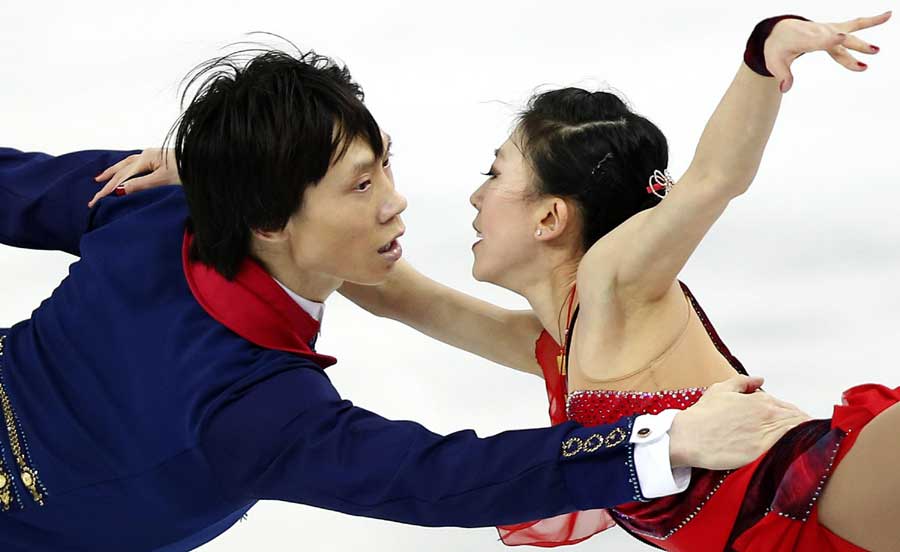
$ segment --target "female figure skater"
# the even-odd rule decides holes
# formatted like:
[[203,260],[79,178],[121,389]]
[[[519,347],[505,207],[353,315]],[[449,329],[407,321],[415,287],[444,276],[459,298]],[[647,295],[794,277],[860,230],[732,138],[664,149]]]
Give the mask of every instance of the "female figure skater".
[[[373,288],[344,285],[343,292],[375,313],[401,320],[437,338],[512,367],[539,373],[546,379],[552,423],[574,420],[587,425],[606,423],[624,414],[677,412],[695,403],[704,389],[744,369],[721,341],[691,292],[676,277],[698,244],[732,199],[743,193],[753,179],[779,109],[782,94],[792,87],[791,62],[801,54],[823,49],[850,71],[866,69],[848,50],[871,54],[879,50],[850,33],[887,22],[890,14],[832,25],[818,24],[790,16],[764,21],[753,31],[741,69],[707,125],[691,166],[676,186],[667,175],[668,154],[665,136],[649,121],[633,112],[615,95],[569,88],[534,96],[511,136],[498,150],[486,182],[470,197],[477,211],[474,276],[526,296],[534,312],[511,313],[448,289],[401,265],[384,285]],[[752,465],[730,472],[694,470],[686,493],[648,502],[636,502],[605,511],[584,512],[500,528],[506,543],[554,545],[577,542],[616,523],[650,545],[673,551],[719,550],[760,551],[895,550],[900,543],[900,475],[890,462],[900,454],[900,391],[870,384],[848,390],[831,420],[812,420],[793,429]],[[149,151],[101,175],[101,181],[118,172],[102,194],[117,188],[129,176],[157,167],[156,173],[133,181],[129,192],[178,177],[161,166],[159,151]],[[605,446],[603,440],[574,438],[563,444],[563,456],[573,456]]]
[[[779,109],[782,93],[791,88],[790,61],[800,54],[823,48],[849,70],[865,70],[847,50],[873,54],[878,50],[849,33],[886,22],[890,14],[836,25],[820,25],[792,18],[765,20],[750,39],[744,64],[705,129],[692,164],[677,185],[667,177],[668,152],[665,137],[653,123],[631,111],[615,95],[569,88],[535,95],[510,137],[498,150],[487,180],[470,198],[478,212],[473,225],[480,239],[474,246],[474,276],[526,296],[543,328],[534,350],[547,387],[552,421],[574,420],[587,425],[605,423],[623,414],[656,413],[688,406],[710,385],[745,370],[720,339],[690,291],[676,277],[698,244],[731,200],[744,192],[753,179]],[[551,545],[576,542],[615,523],[647,543],[670,551],[731,550],[743,552],[897,550],[900,545],[900,473],[892,461],[900,456],[900,390],[867,384],[846,391],[831,420],[812,420],[791,431],[754,464],[732,472],[694,470],[686,493],[600,512],[577,513],[533,523],[499,528],[506,543]],[[571,440],[563,454],[593,449],[603,443]],[[460,321],[452,316],[436,316],[425,330],[438,334],[433,325]],[[364,297],[365,290],[347,290],[351,296]],[[392,303],[390,296],[371,300]]]

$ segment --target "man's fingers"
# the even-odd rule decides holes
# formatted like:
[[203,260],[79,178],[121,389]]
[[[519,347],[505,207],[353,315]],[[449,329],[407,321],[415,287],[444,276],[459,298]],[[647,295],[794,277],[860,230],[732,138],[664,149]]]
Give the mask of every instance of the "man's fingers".
[[766,395],[772,402],[775,405],[782,409],[797,413],[802,413],[802,411],[795,405],[777,398],[771,395],[767,394]]
[[749,376],[737,375],[725,381],[717,383],[709,387],[707,393],[733,392],[742,393],[752,393],[764,384],[764,378],[756,376]]

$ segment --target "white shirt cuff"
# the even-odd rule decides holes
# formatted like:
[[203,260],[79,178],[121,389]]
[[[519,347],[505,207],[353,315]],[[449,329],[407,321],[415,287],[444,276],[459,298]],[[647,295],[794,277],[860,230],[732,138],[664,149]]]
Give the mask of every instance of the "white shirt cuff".
[[634,445],[634,462],[641,491],[645,498],[650,499],[677,494],[687,489],[691,479],[691,467],[672,468],[670,461],[669,438],[668,432],[671,428],[675,415],[681,410],[669,409],[657,415],[643,415],[636,418],[630,442]]

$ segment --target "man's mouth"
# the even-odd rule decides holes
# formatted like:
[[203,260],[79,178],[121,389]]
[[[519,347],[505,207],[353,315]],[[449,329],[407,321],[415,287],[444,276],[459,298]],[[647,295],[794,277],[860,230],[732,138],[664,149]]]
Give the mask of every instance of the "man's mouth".
[[382,254],[386,253],[398,245],[398,241],[395,239],[390,242],[382,247],[377,251],[381,254]]
[[394,262],[398,261],[402,256],[402,248],[398,240],[406,232],[402,231],[395,236],[392,240],[378,249],[378,253],[388,260]]

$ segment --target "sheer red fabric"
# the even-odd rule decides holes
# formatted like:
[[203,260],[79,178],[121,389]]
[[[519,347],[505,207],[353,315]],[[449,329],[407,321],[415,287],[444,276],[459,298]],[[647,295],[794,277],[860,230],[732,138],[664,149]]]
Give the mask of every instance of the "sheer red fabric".
[[[501,539],[507,546],[526,545],[552,547],[578,543],[616,524],[606,509],[598,509],[564,514],[555,517],[511,525],[497,527]],[[552,426],[568,421],[566,410],[566,382],[558,367],[558,357],[561,351],[559,344],[545,331],[540,334],[535,346],[535,355],[542,369],[549,402],[549,414]]]
[[[580,542],[617,524],[634,536],[662,549],[677,552],[704,550],[727,550],[733,552],[860,552],[864,550],[839,537],[818,522],[816,501],[829,476],[851,448],[863,427],[881,412],[900,401],[900,388],[893,389],[880,385],[866,384],[845,391],[841,405],[835,406],[832,419],[812,420],[791,430],[764,455],[748,466],[729,472],[693,471],[691,485],[684,493],[643,503],[630,503],[613,509],[571,513],[544,520],[498,527],[504,544],[552,547]],[[549,413],[553,425],[570,419],[588,426],[613,422],[622,416],[660,412],[668,408],[686,408],[701,398],[702,390],[697,388],[659,392],[582,391],[567,395],[566,382],[558,367],[559,345],[544,331],[536,343],[536,355],[543,372],[550,405]],[[684,287],[685,292],[704,324],[714,344],[737,371],[745,373],[739,362],[729,353],[691,293]]]

